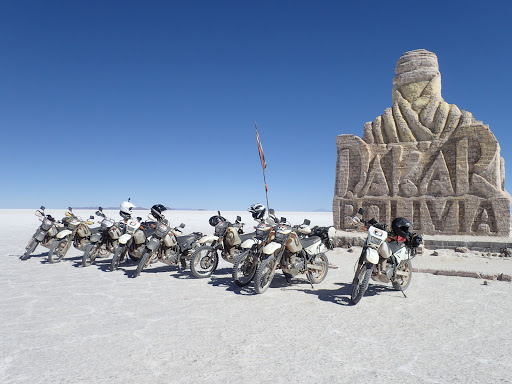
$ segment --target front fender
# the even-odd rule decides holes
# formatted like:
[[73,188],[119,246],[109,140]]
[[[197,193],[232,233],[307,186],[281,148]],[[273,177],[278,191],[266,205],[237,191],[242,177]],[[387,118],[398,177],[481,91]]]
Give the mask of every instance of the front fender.
[[72,234],[72,231],[67,229],[60,231],[56,236],[56,238],[61,239],[67,236],[68,235]]
[[241,244],[241,248],[248,249],[252,248],[252,246],[256,244],[256,240],[254,238],[252,239],[248,239]]
[[40,242],[42,242],[44,240],[46,233],[45,231],[39,230],[38,231],[35,236],[35,239]]
[[119,243],[124,245],[125,244],[132,238],[132,234],[123,234],[119,239]]
[[365,258],[369,263],[376,264],[379,262],[379,255],[377,251],[375,249],[371,248],[366,248],[365,254]]
[[161,239],[151,238],[147,244],[146,247],[151,251],[155,251],[153,250],[157,249],[161,242]]
[[90,241],[91,243],[95,243],[101,241],[102,237],[102,234],[100,233],[96,233],[91,236]]
[[263,248],[263,253],[269,255],[275,254],[274,253],[274,252],[281,248],[281,244],[274,242],[272,242],[268,244]]
[[215,241],[216,240],[218,240],[218,236],[212,235],[207,235],[198,240],[199,244],[203,244]]

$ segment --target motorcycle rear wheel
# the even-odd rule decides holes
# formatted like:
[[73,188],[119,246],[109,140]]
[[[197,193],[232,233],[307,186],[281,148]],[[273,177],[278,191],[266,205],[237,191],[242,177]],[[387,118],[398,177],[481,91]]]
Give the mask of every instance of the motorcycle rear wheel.
[[35,238],[35,236],[33,236],[26,247],[26,251],[25,252],[20,258],[22,260],[27,260],[30,256],[35,250],[39,243]]
[[314,284],[321,283],[325,278],[327,274],[328,270],[328,261],[327,257],[324,253],[316,254],[313,264],[317,266],[322,268],[321,270],[313,269],[308,268],[307,273],[309,277],[310,282]]
[[403,260],[397,268],[397,272],[407,273],[407,276],[399,275],[397,276],[395,281],[392,282],[394,289],[399,290],[405,291],[410,284],[412,276],[412,264],[410,260]]
[[190,267],[193,275],[197,278],[206,278],[211,276],[211,275],[216,269],[218,265],[219,259],[217,251],[214,247],[205,245],[198,248],[193,254],[190,261]]
[[66,254],[71,244],[71,240],[66,238],[63,238],[63,239],[55,241],[51,247],[48,253],[48,261],[51,263],[56,263],[61,261],[62,259]]
[[275,267],[276,261],[275,257],[272,255],[262,261],[259,266],[257,270],[256,275],[254,279],[254,286],[256,293],[261,294],[267,290],[271,283],[275,274]]
[[95,243],[93,244],[88,244],[86,248],[84,254],[82,258],[82,266],[85,267],[89,266],[94,263],[98,253],[98,250],[101,244],[99,243]]
[[111,264],[111,270],[114,271],[118,269],[121,262],[125,259],[126,255],[127,250],[128,251],[127,247],[122,246],[118,247],[117,247],[114,253]]
[[146,252],[141,258],[137,266],[137,267],[132,276],[134,278],[138,277],[142,271],[146,266],[147,265],[152,254],[151,252]]
[[365,293],[368,287],[370,278],[373,270],[374,265],[370,263],[366,263],[358,267],[356,274],[353,281],[352,286],[351,302],[355,305],[359,302]]
[[253,253],[249,250],[247,250],[238,255],[234,262],[232,273],[233,280],[237,286],[242,287],[250,283],[254,276],[256,272],[258,264]]

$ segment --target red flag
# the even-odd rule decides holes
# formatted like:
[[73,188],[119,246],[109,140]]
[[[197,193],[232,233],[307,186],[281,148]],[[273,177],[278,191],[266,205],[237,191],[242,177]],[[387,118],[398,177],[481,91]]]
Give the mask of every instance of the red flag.
[[266,167],[266,164],[263,151],[260,140],[258,132],[256,122],[255,124],[256,130],[256,134],[258,149],[259,154],[263,170],[264,171]]

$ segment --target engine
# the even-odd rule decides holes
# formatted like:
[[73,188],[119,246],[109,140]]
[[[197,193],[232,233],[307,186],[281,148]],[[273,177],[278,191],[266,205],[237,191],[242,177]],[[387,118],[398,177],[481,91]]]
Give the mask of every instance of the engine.
[[171,264],[173,263],[177,263],[179,255],[179,253],[173,246],[172,248],[168,248],[166,249],[164,255],[164,259],[167,261],[165,262]]
[[305,270],[306,266],[305,263],[305,259],[299,254],[293,254],[290,258],[288,264],[286,268],[283,268],[283,272],[287,273],[293,276],[294,276]]

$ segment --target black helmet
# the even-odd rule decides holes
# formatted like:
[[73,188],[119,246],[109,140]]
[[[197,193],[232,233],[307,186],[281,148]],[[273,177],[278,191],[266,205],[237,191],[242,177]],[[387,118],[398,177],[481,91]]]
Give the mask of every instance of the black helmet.
[[256,204],[252,204],[248,209],[248,213],[249,211],[252,215],[253,219],[258,220],[262,220],[266,211],[266,209],[264,205],[258,203],[254,203]]
[[227,220],[223,217],[218,215],[217,215],[210,217],[209,222],[209,224],[213,227],[214,227],[221,221],[225,221]]
[[151,214],[157,219],[162,219],[163,215],[162,214],[163,211],[167,210],[167,208],[161,204],[156,204],[151,207]]
[[401,217],[396,217],[392,222],[392,229],[395,235],[401,236],[405,239],[409,239],[409,230],[412,226],[411,222],[405,218]]

